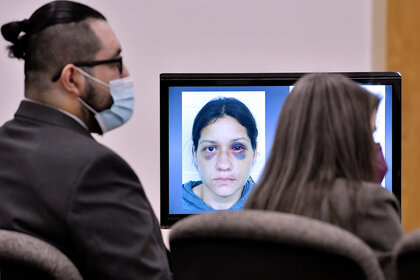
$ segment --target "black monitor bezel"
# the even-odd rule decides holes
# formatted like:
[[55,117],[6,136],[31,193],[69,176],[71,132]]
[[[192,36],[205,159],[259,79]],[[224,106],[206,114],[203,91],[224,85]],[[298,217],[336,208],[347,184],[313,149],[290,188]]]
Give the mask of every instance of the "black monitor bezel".
[[[169,228],[176,222],[191,214],[169,214],[169,208],[169,121],[169,87],[184,86],[248,86],[252,84],[254,86],[272,86],[291,85],[301,77],[310,72],[299,72],[295,73],[164,73],[160,74],[160,223],[162,228]],[[401,204],[401,98],[401,75],[397,72],[329,72],[332,73],[340,73],[359,83],[366,84],[386,84],[392,85],[392,113],[393,117],[392,124],[393,128],[392,143],[393,158],[392,156],[392,172],[393,184],[392,189],[394,194]]]

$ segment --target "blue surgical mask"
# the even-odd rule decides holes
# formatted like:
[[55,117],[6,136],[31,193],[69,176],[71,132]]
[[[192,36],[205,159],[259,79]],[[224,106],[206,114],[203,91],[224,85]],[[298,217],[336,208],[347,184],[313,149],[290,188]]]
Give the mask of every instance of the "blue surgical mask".
[[131,117],[133,113],[134,109],[134,86],[133,79],[130,77],[110,81],[109,85],[102,81],[92,76],[86,72],[81,69],[77,67],[78,71],[87,77],[101,84],[110,88],[110,92],[113,99],[113,103],[110,108],[100,112],[98,112],[95,110],[80,98],[79,99],[82,104],[89,110],[93,113],[103,133],[105,133],[111,130],[121,126],[127,122]]

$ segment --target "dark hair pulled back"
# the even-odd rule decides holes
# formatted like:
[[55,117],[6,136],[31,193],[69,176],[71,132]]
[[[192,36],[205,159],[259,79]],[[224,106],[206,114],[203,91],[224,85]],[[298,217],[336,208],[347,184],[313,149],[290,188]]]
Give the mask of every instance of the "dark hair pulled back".
[[255,120],[252,114],[246,105],[237,99],[233,98],[221,97],[210,101],[200,110],[195,119],[192,130],[192,138],[195,150],[197,150],[199,140],[201,136],[201,132],[203,128],[219,119],[225,116],[230,116],[236,119],[240,124],[246,128],[248,137],[250,138],[252,148],[255,150],[257,141],[258,131]]
[[52,25],[74,22],[78,22],[88,18],[94,18],[106,20],[102,14],[95,10],[87,6],[80,3],[69,1],[54,1],[42,6],[33,13],[29,19],[25,19],[21,21],[15,21],[5,24],[1,28],[1,33],[6,40],[12,43],[12,45],[8,46],[9,52],[9,57],[15,57],[19,59],[25,59],[27,52],[28,41],[30,36],[43,30]]
[[25,47],[27,44],[27,36],[23,35],[24,36],[19,36],[22,32],[26,33],[28,32],[29,24],[27,19],[24,20],[11,22],[2,26],[1,28],[1,32],[4,38],[10,42],[14,44],[9,47],[9,57],[24,58],[25,51]]

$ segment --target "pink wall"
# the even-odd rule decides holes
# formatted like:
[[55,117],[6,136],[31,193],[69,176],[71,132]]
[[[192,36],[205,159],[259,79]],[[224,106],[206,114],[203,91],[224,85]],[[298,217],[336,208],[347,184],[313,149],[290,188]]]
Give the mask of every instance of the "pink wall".
[[[291,1],[275,0],[214,0],[210,1],[198,0],[122,0],[86,0],[80,1],[97,9],[105,15],[122,43],[124,60],[136,82],[136,110],[133,118],[127,125],[97,139],[116,151],[130,163],[139,176],[157,215],[159,215],[160,174],[159,159],[159,74],[163,72],[267,72],[340,71],[367,71],[378,70],[376,65],[385,65],[378,54],[384,53],[381,34],[385,12],[377,0],[316,0],[295,0]],[[23,96],[23,63],[14,59],[9,59],[5,50],[7,44],[3,38],[0,42],[0,82],[2,86],[0,108],[0,124],[11,118]],[[0,4],[0,24],[29,17],[34,10],[48,1],[36,0],[2,0]]]

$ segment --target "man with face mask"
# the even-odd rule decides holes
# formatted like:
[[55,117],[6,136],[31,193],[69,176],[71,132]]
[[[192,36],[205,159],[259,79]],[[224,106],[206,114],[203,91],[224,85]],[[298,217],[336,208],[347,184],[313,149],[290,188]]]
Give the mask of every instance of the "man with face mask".
[[85,279],[167,279],[171,278],[166,251],[157,220],[137,176],[125,161],[112,151],[94,140],[90,133],[103,134],[122,125],[131,118],[134,106],[133,82],[122,60],[120,43],[102,14],[95,10],[82,4],[68,1],[55,1],[41,7],[33,13],[29,19],[11,22],[2,26],[1,31],[4,38],[13,44],[9,47],[9,56],[25,60],[25,97],[12,120],[0,127],[0,228],[21,232],[41,238],[59,249],[73,261]]

